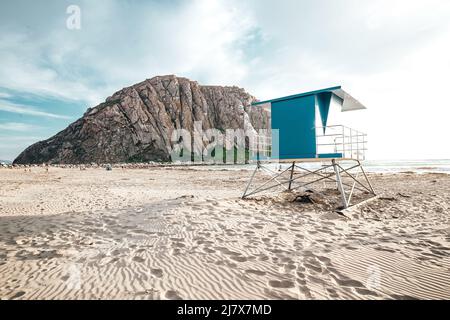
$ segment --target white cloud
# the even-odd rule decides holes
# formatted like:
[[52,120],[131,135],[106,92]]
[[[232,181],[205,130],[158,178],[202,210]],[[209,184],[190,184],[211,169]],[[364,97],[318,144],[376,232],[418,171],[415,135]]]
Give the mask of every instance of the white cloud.
[[[234,5],[225,1],[196,0],[183,4],[158,4],[154,2],[142,3],[132,6],[120,1],[100,2],[80,1],[82,26],[80,30],[67,30],[63,22],[59,28],[55,28],[55,20],[63,21],[66,17],[65,6],[48,8],[49,21],[33,21],[41,27],[36,32],[19,32],[20,28],[0,36],[0,86],[41,95],[59,98],[85,101],[91,106],[99,103],[105,98],[121,88],[160,74],[174,74],[193,77],[203,82],[234,84],[248,74],[250,70],[242,60],[242,51],[239,47],[240,41],[246,38],[254,27],[251,16],[236,9]],[[133,17],[124,21],[123,16]]]
[[38,110],[36,108],[28,106],[17,104],[2,100],[0,100],[0,111],[2,111],[20,114],[34,116],[51,118],[60,119],[70,119],[70,117],[66,116]]
[[[33,36],[29,35],[4,34],[0,39],[1,44],[0,49],[0,58],[2,62],[0,66],[0,86],[8,88],[13,90],[62,99],[79,100],[91,103],[99,102],[101,98],[94,87],[90,88],[83,80],[77,81],[71,77],[67,77],[71,70],[64,71],[66,61],[61,61],[61,65],[53,64],[51,56],[40,56],[45,52],[53,52],[53,46],[58,46],[57,42],[50,44],[46,43],[48,39],[33,39]],[[61,42],[60,45],[65,46]]]
[[0,130],[15,131],[22,132],[26,132],[39,128],[38,126],[28,124],[24,123],[14,122],[7,122],[5,123],[0,123]]

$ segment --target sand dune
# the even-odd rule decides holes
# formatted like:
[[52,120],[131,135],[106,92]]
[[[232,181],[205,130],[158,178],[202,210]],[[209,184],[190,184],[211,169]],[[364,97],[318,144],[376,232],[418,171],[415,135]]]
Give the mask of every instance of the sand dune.
[[388,299],[393,298],[450,299],[450,227],[449,223],[450,175],[372,175],[375,187],[383,193],[382,197],[359,209],[355,218],[350,219],[315,204],[291,202],[291,194],[242,200],[238,197],[249,173],[240,171],[174,170],[156,168],[144,170],[115,170],[107,173],[99,168],[80,172],[74,169],[53,169],[48,173],[39,171],[28,173],[0,168],[1,191],[0,196],[0,298],[5,299],[311,299]]

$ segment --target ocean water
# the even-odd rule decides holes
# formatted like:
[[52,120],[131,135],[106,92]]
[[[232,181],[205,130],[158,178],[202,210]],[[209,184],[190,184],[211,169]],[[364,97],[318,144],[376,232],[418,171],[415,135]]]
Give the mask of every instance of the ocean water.
[[422,160],[368,160],[363,162],[364,167],[366,171],[371,172],[401,172],[410,171],[418,173],[436,172],[445,173],[450,173],[450,159],[432,160],[428,160],[424,159]]
[[[361,162],[366,172],[377,173],[395,173],[404,172],[427,173],[446,173],[450,174],[450,159],[432,160],[420,159],[422,160],[368,160]],[[245,165],[215,165],[202,167],[205,169],[212,170],[210,169],[225,170],[243,170],[241,169],[253,170],[255,166],[254,164],[249,164]],[[278,170],[280,166],[282,168],[286,168],[290,165],[286,163],[279,164],[275,163],[269,163],[265,165],[273,170]],[[302,166],[308,169],[318,169],[322,165],[319,163],[301,163]]]

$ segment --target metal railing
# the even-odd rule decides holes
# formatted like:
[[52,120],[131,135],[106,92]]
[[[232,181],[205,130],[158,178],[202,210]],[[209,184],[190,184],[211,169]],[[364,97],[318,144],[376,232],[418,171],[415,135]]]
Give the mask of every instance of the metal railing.
[[365,154],[367,142],[367,134],[361,132],[357,130],[341,125],[325,126],[325,133],[324,132],[324,127],[316,127],[316,146],[317,154],[340,154],[342,158],[361,160],[365,160]]

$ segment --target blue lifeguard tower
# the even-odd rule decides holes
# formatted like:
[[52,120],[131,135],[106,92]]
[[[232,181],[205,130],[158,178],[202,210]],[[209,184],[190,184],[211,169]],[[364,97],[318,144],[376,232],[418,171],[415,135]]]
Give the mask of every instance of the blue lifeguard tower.
[[[305,187],[320,181],[334,181],[342,197],[343,208],[348,208],[351,204],[352,195],[358,190],[371,195],[376,196],[372,186],[361,164],[365,157],[367,138],[366,134],[342,125],[328,125],[328,117],[336,111],[345,112],[366,109],[362,104],[346,92],[339,86],[329,88],[253,103],[251,108],[261,108],[267,113],[270,120],[264,134],[258,134],[252,147],[252,158],[256,163],[256,167],[242,197],[245,198],[258,193],[280,187],[287,190],[291,190]],[[255,175],[260,169],[272,177],[257,188],[250,190]],[[286,168],[277,172],[270,168],[267,164],[273,162],[291,164]],[[321,163],[320,168],[316,169],[307,168],[300,163]],[[361,173],[362,179],[358,179]]]

